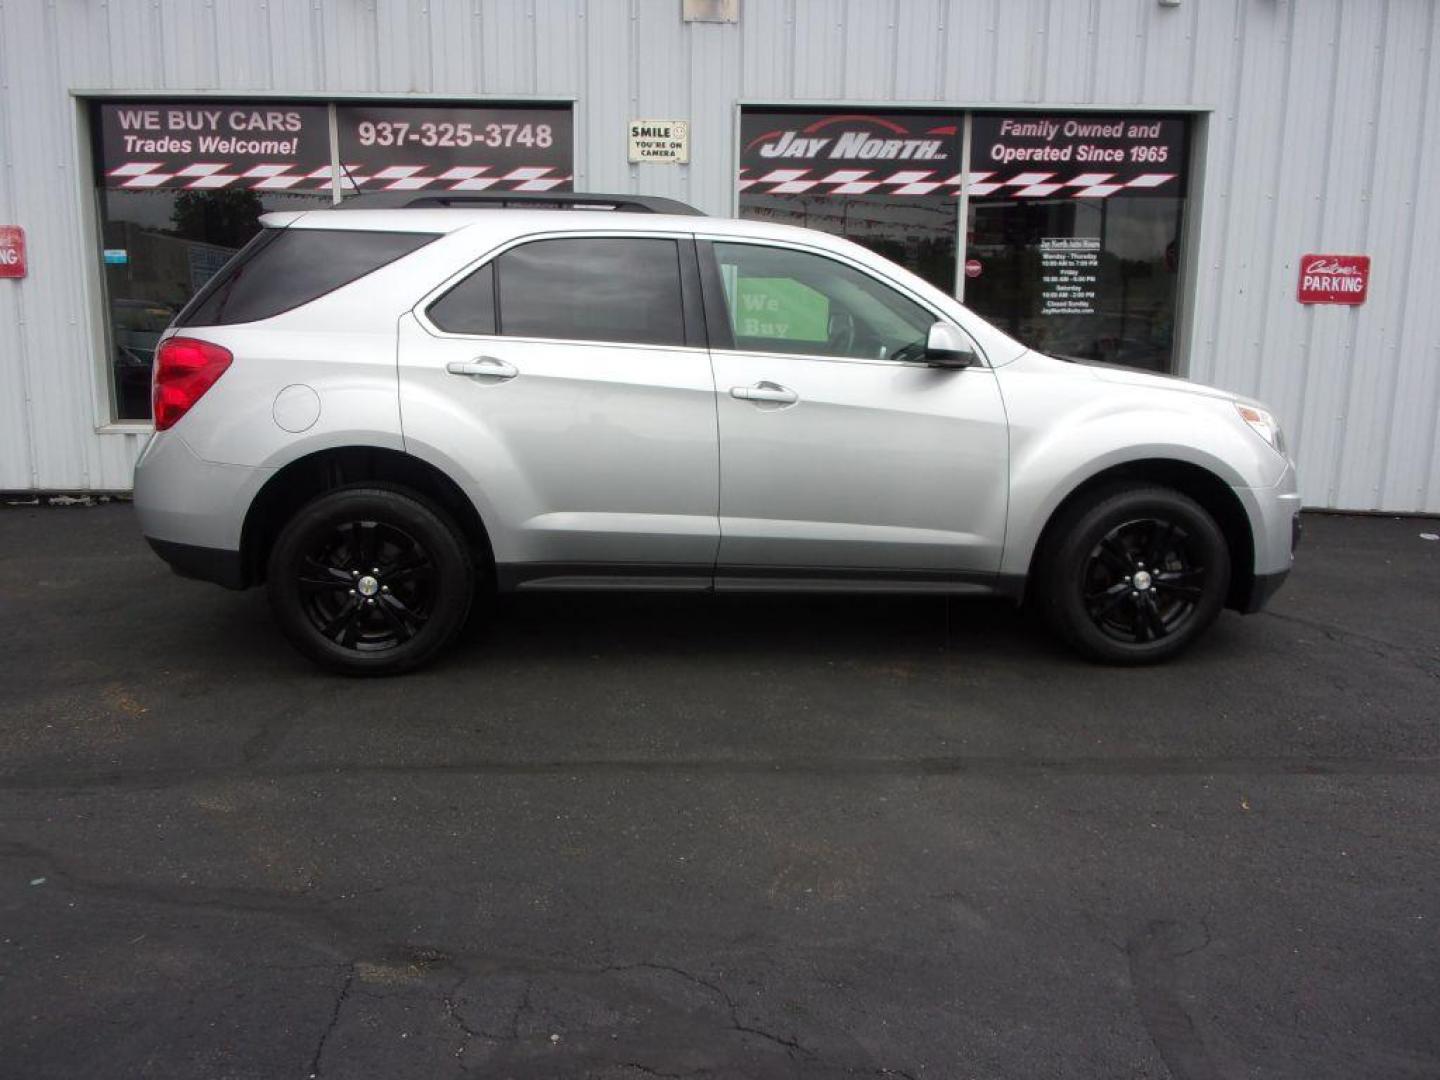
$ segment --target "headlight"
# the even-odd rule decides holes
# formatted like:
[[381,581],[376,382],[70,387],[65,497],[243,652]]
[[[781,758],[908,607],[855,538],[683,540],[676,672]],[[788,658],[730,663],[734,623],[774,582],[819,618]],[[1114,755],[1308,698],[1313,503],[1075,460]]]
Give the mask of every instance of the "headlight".
[[1284,455],[1286,451],[1283,433],[1277,421],[1268,411],[1236,402],[1235,406],[1242,420],[1278,453]]

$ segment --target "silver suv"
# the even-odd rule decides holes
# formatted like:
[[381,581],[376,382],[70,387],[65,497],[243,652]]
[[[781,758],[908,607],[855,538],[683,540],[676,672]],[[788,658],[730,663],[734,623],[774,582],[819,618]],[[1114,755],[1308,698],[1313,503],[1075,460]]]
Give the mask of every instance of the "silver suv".
[[1067,642],[1092,659],[1133,664],[1166,658],[1194,640],[1224,607],[1257,611],[1289,572],[1298,524],[1295,472],[1276,422],[1260,404],[1182,380],[1056,359],[1027,349],[922,280],[864,248],[821,232],[706,216],[634,197],[549,196],[553,209],[440,205],[277,214],[177,317],[157,349],[153,382],[155,433],[136,467],[135,502],[150,545],[180,573],[239,588],[266,582],[280,628],[311,659],[347,673],[394,673],[426,663],[457,635],[479,590],[889,591],[1003,595],[1032,602]]

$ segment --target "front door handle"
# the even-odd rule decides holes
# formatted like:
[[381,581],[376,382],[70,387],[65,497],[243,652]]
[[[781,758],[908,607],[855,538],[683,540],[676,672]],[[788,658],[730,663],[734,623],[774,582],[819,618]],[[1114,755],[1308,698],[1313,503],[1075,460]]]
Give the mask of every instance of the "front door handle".
[[732,397],[741,400],[787,404],[794,404],[799,400],[799,396],[795,391],[776,383],[768,381],[762,381],[750,386],[742,386],[732,387],[729,392]]
[[445,369],[452,374],[476,377],[492,381],[506,381],[517,376],[519,372],[515,366],[498,358],[489,356],[481,356],[469,361],[449,361]]

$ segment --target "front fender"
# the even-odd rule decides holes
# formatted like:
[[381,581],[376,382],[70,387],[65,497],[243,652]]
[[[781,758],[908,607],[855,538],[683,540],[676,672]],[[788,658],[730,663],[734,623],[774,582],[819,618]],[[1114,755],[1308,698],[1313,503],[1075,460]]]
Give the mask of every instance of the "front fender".
[[1264,528],[1262,509],[1254,490],[1272,488],[1286,472],[1289,464],[1244,425],[1229,398],[1214,394],[1118,385],[1097,380],[1084,367],[1072,367],[1058,379],[1054,370],[1033,373],[1020,370],[1000,369],[1011,427],[1010,512],[1002,561],[1002,574],[1025,575],[1044,528],[1063,501],[1080,486],[1109,469],[1139,462],[1178,462],[1205,470],[1229,487],[1244,508],[1254,535]]

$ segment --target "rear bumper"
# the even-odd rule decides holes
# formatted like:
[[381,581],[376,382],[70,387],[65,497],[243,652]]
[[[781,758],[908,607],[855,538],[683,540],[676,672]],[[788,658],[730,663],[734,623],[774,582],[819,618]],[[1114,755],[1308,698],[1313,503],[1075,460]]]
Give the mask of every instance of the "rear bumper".
[[245,512],[264,481],[272,474],[272,470],[211,463],[200,459],[176,432],[168,432],[153,437],[135,467],[134,504],[141,530],[153,549],[180,575],[236,588],[246,587],[240,552]]
[[180,576],[209,582],[238,590],[247,587],[241,553],[237,551],[204,547],[146,537],[152,549]]

